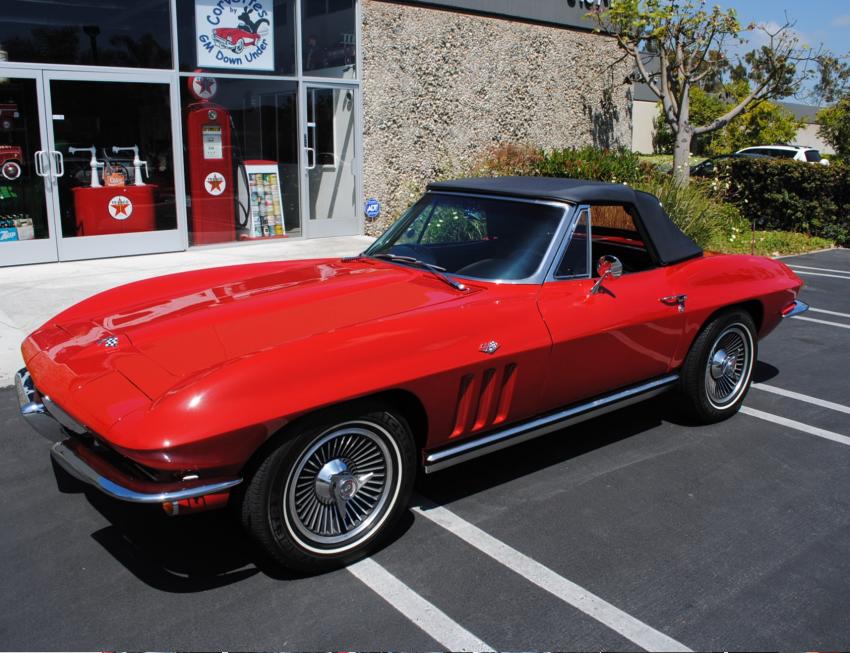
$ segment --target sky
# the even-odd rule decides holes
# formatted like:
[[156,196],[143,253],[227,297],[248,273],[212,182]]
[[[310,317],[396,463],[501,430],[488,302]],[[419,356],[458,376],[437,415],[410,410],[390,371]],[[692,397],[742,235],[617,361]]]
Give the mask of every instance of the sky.
[[[741,23],[746,25],[753,22],[775,27],[781,26],[788,20],[796,23],[795,29],[801,42],[817,51],[821,46],[839,56],[847,56],[850,62],[850,0],[709,0],[710,5],[717,4],[725,8],[736,8]],[[811,78],[801,86],[795,95],[785,100],[807,104],[820,102],[812,95],[814,80]],[[747,35],[749,42],[741,48],[743,53],[757,47],[760,32],[756,31]]]
[[838,54],[850,54],[850,0],[713,0],[713,4],[717,4],[726,8],[735,8],[742,23],[756,22],[761,23],[785,24],[786,16],[796,23],[796,29],[805,43],[816,49],[822,43],[826,48]]

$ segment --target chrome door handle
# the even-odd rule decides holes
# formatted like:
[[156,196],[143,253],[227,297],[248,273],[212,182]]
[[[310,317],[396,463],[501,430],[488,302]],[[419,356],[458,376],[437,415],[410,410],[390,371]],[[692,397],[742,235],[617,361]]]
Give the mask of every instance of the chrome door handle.
[[686,307],[687,295],[682,294],[680,295],[674,295],[661,298],[659,301],[663,304],[667,306],[677,306],[680,313],[684,312]]
[[34,153],[34,163],[37,176],[45,177],[49,175],[44,171],[44,165],[42,157],[48,154],[43,150],[39,150]]
[[57,170],[55,174],[57,178],[64,176],[64,158],[61,152],[57,151],[52,151],[50,153],[57,165]]

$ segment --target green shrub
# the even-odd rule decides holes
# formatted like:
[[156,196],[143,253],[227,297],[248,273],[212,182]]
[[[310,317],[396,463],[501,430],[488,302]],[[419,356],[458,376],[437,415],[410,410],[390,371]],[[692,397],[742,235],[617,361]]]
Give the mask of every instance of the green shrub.
[[537,174],[544,176],[575,178],[633,185],[645,179],[653,174],[651,166],[642,162],[639,155],[626,149],[614,150],[600,150],[590,147],[579,149],[567,149],[545,152],[537,169]]
[[739,208],[744,218],[758,229],[798,232],[825,238],[844,246],[850,245],[850,166],[841,165],[823,166],[791,161],[748,159],[737,159],[718,167],[720,184],[728,200]]

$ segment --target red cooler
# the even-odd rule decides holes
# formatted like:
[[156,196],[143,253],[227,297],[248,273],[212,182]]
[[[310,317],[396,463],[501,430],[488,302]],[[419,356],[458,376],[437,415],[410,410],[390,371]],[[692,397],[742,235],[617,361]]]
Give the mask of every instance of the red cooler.
[[80,187],[73,188],[77,236],[85,236],[115,234],[152,231],[156,230],[155,211],[155,193],[156,185],[147,184],[142,186]]

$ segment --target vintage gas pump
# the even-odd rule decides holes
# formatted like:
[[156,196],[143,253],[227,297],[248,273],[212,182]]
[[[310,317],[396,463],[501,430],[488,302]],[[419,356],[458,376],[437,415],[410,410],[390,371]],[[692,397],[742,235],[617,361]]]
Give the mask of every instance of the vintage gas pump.
[[226,109],[211,102],[209,98],[213,96],[206,87],[216,84],[214,79],[195,77],[188,79],[190,91],[201,101],[188,106],[186,120],[188,156],[189,189],[191,201],[193,244],[207,244],[231,241],[236,239],[234,188],[233,152],[230,115]]

